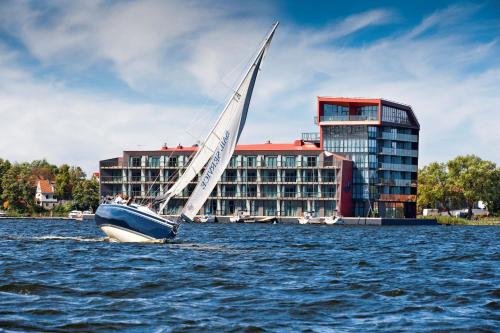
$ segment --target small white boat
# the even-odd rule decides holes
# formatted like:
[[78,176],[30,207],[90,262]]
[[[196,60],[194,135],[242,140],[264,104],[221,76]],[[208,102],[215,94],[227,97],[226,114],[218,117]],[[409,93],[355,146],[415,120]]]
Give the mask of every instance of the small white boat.
[[316,215],[315,211],[308,211],[303,216],[298,219],[300,225],[301,224],[321,224],[321,218]]
[[7,215],[4,211],[0,210],[0,217],[3,217]]
[[199,217],[199,222],[202,223],[215,223],[215,216],[210,214],[206,215],[203,215]]
[[93,220],[95,217],[95,213],[94,215],[92,211],[85,210],[87,211],[83,211],[82,215],[82,219],[85,220]]
[[82,219],[83,217],[83,213],[82,211],[74,210],[72,211],[68,214],[68,216],[69,218],[74,219]]
[[326,216],[324,220],[325,224],[330,225],[335,225],[333,224],[340,225],[345,224],[345,223],[340,216]]
[[243,211],[239,210],[241,211],[237,211],[231,218],[230,216],[230,222],[235,223],[251,223],[255,222],[255,217],[251,216],[250,213],[244,210]]

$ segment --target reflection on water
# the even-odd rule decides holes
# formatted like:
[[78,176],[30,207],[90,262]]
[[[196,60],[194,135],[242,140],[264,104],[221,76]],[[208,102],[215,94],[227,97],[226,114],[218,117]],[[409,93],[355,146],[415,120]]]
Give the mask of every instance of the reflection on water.
[[130,244],[112,243],[90,222],[27,220],[0,220],[0,331],[125,331],[142,332],[157,329],[161,331],[197,332],[242,331],[250,332],[277,331],[420,331],[497,331],[499,326],[500,294],[499,264],[500,256],[500,229],[495,227],[335,227],[330,226],[219,224],[183,225],[177,238],[164,244]]

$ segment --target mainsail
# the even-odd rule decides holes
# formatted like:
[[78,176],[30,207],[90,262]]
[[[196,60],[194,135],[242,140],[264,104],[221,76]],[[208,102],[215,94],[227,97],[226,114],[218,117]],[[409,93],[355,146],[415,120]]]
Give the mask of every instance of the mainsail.
[[233,153],[244,126],[253,90],[258,72],[266,51],[270,44],[278,23],[275,23],[265,39],[254,60],[235,91],[230,98],[214,126],[194,156],[184,172],[164,196],[164,201],[160,208],[161,213],[171,197],[180,193],[201,170],[206,164],[206,169],[183,210],[182,215],[192,220],[209,196],[228,164]]

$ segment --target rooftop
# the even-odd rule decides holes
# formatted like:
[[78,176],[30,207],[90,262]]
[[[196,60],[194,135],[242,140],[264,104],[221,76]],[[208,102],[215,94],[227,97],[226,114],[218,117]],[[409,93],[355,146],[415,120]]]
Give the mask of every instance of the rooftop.
[[[303,140],[296,140],[292,143],[274,143],[268,142],[261,144],[241,144],[237,145],[235,150],[236,152],[253,151],[323,151],[317,144],[301,141]],[[198,150],[198,146],[192,146],[186,147],[182,146],[172,147],[168,147],[164,146],[161,150],[166,151],[186,151],[190,152]]]
[[40,188],[41,193],[54,193],[54,191],[53,187],[48,180],[44,179],[42,179],[38,181],[38,184]]

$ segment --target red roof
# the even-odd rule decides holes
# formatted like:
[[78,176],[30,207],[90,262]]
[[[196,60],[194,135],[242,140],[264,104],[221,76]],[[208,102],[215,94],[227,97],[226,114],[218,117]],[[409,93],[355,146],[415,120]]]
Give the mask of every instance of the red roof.
[[[236,152],[253,151],[322,151],[322,148],[314,144],[310,143],[306,143],[301,140],[297,140],[293,143],[274,143],[252,144],[241,144],[236,146]],[[163,147],[162,150],[167,151],[186,151],[191,152],[196,150],[199,148],[196,146],[185,147],[183,146],[178,146],[176,147]]]
[[52,186],[48,180],[42,179],[43,180],[39,180],[38,183],[42,193],[53,193],[54,191],[53,187]]

